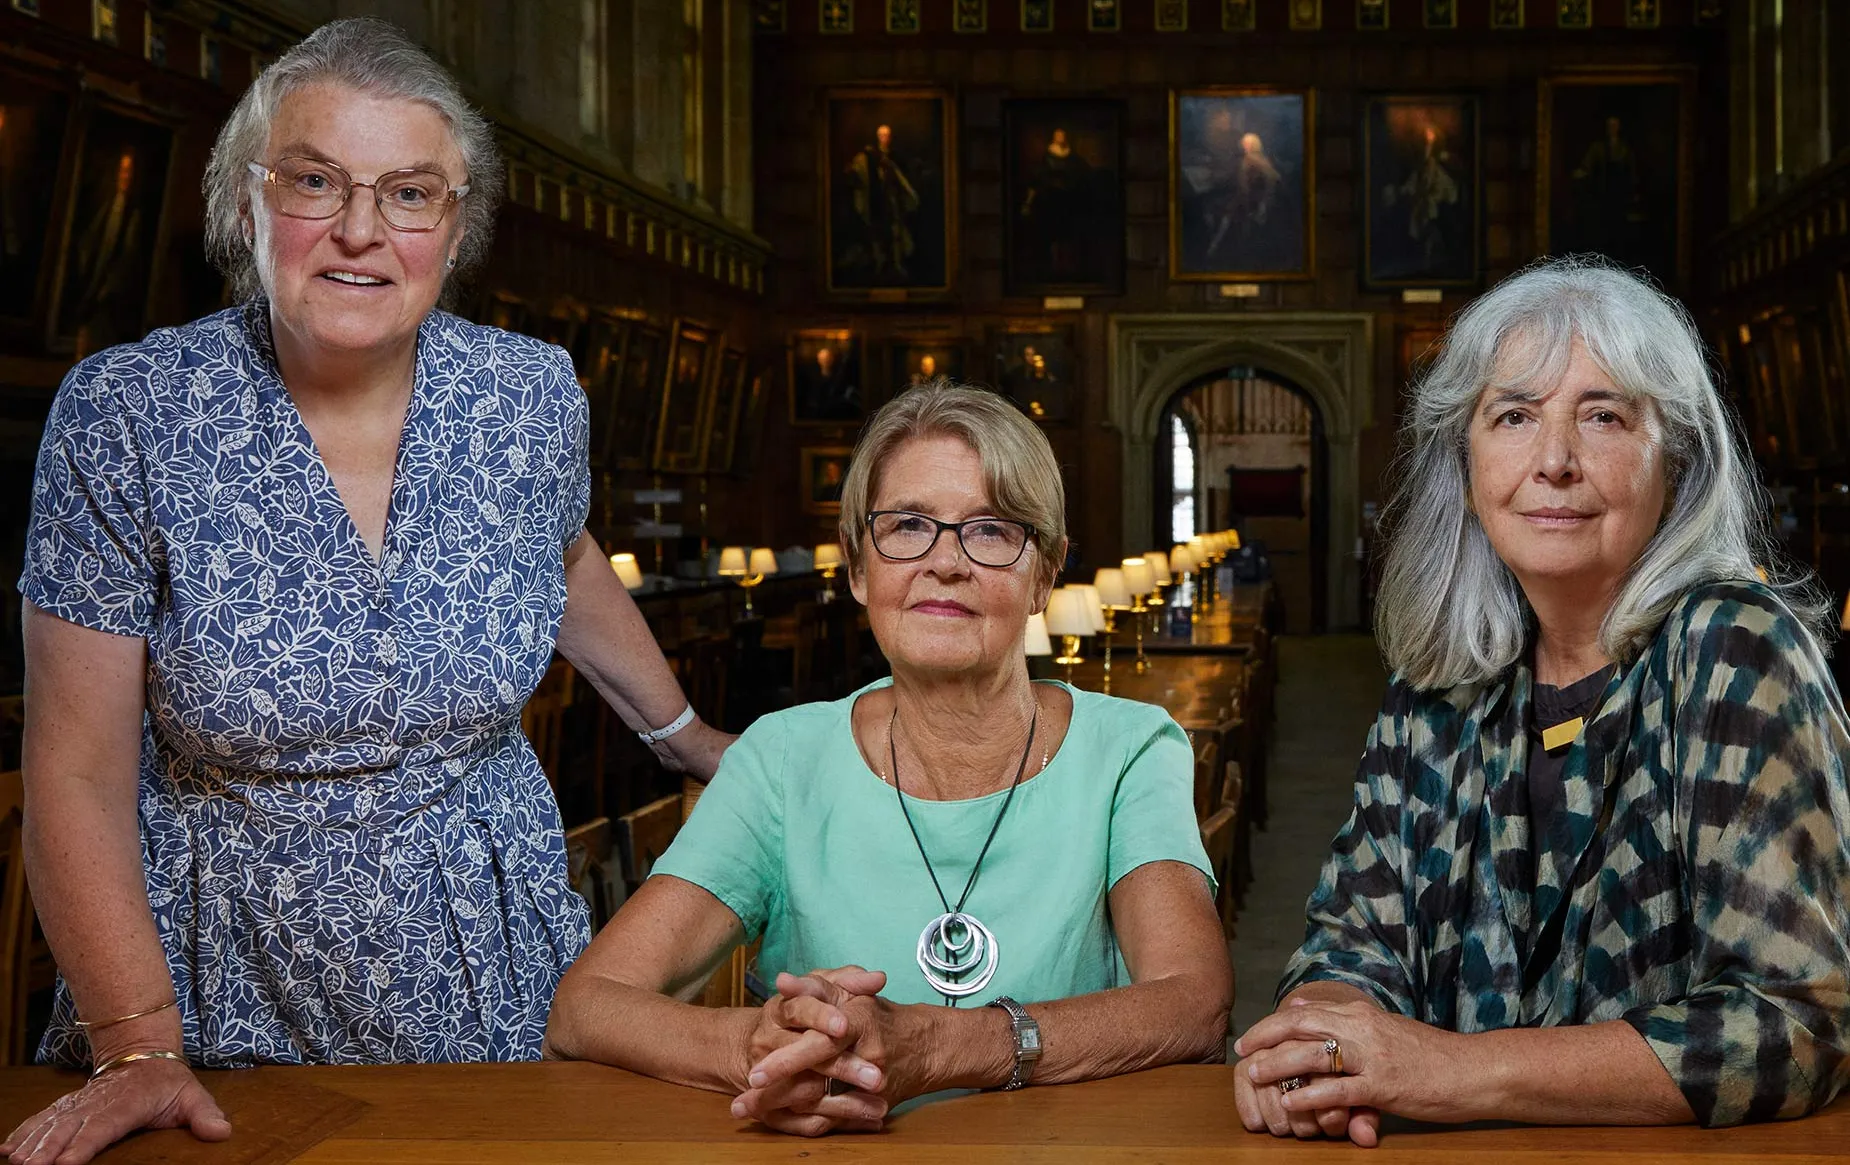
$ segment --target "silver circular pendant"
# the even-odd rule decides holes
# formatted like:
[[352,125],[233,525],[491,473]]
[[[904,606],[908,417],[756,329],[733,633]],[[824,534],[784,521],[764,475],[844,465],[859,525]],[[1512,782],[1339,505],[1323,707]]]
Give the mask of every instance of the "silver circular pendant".
[[953,912],[936,917],[922,930],[917,949],[917,962],[925,978],[934,990],[947,997],[960,998],[982,991],[994,975],[999,959],[999,946],[990,930],[971,915]]

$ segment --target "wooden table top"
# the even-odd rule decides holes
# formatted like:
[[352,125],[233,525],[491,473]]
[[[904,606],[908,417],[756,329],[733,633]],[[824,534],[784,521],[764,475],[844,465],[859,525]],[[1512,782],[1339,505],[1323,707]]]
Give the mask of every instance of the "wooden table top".
[[[1095,654],[1072,668],[1071,682],[1077,687],[1161,706],[1185,729],[1210,728],[1233,716],[1248,668],[1242,656],[1218,654],[1175,654],[1148,658],[1149,670],[1141,675],[1134,670],[1134,652],[1114,651],[1108,688],[1101,658]],[[1067,679],[1066,668],[1056,666],[1050,674]]]
[[[1231,1099],[1232,1066],[1178,1066],[1085,1084],[966,1095],[927,1104],[891,1119],[885,1132],[808,1140],[775,1134],[729,1116],[729,1096],[670,1085],[601,1066],[578,1063],[277,1068],[201,1074],[234,1125],[233,1138],[219,1145],[203,1145],[181,1130],[138,1134],[98,1158],[107,1165],[153,1162],[241,1165],[299,1162],[315,1165],[480,1165],[531,1162],[588,1165],[690,1163],[902,1161],[946,1165],[1005,1160],[1038,1164],[1263,1162],[1272,1165],[1338,1160],[1383,1165],[1518,1161],[1624,1165],[1697,1159],[1709,1165],[1841,1165],[1850,1137],[1850,1100],[1805,1120],[1722,1130],[1504,1127],[1448,1130],[1389,1125],[1380,1147],[1361,1158],[1346,1144],[1297,1142],[1244,1132]],[[76,1084],[76,1075],[33,1068],[0,1071],[0,1117],[10,1125]]]

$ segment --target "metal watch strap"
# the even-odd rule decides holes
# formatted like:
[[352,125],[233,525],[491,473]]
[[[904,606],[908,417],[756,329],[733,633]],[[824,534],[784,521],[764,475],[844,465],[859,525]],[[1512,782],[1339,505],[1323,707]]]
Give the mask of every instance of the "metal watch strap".
[[1022,1088],[1028,1081],[1036,1064],[1042,1055],[1039,1025],[1020,1003],[1007,996],[1001,996],[990,1002],[988,1006],[1001,1008],[1009,1015],[1015,1046],[1014,1067],[1009,1081],[1001,1087],[1003,1091]]

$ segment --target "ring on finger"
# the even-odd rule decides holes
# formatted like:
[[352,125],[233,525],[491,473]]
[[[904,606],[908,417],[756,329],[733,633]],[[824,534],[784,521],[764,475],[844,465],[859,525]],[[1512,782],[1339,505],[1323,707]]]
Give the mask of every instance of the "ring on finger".
[[1343,1073],[1343,1063],[1340,1042],[1332,1036],[1324,1041],[1323,1050],[1330,1056],[1331,1074],[1339,1075]]
[[1306,1082],[1302,1076],[1293,1076],[1278,1081],[1277,1086],[1281,1093],[1288,1093],[1303,1087]]
[[825,1077],[825,1097],[833,1097],[839,1094],[837,1088],[840,1082],[832,1077]]

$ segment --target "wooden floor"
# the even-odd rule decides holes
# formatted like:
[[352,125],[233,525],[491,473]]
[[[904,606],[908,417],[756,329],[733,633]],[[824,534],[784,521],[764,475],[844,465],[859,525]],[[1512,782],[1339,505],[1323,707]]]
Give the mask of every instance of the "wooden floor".
[[[731,1118],[724,1095],[669,1085],[593,1064],[544,1064],[281,1068],[203,1074],[235,1127],[231,1142],[209,1147],[178,1131],[141,1134],[101,1157],[104,1163],[372,1165],[504,1165],[509,1162],[609,1165],[688,1163],[903,1161],[924,1165],[1156,1163],[1366,1161],[1373,1165],[1522,1161],[1625,1165],[1688,1159],[1715,1165],[1840,1165],[1850,1138],[1850,1101],[1803,1121],[1734,1129],[1502,1129],[1433,1131],[1391,1127],[1380,1148],[1370,1152],[1330,1143],[1302,1144],[1244,1132],[1231,1103],[1232,1069],[1224,1066],[1172,1067],[1095,1083],[965,1095],[936,1101],[892,1119],[883,1134],[805,1140],[771,1133]],[[44,1069],[0,1070],[0,1117],[12,1122],[72,1086],[78,1078]]]

